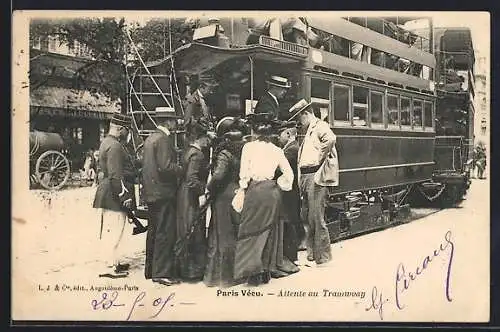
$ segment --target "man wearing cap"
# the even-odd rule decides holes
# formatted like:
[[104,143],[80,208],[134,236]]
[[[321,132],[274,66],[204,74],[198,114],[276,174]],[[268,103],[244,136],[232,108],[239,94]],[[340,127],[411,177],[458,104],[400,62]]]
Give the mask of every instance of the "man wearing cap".
[[176,199],[178,183],[178,179],[181,173],[181,168],[177,163],[177,153],[175,149],[174,137],[178,118],[173,108],[170,108],[158,115],[158,127],[144,142],[143,170],[142,174],[144,199],[148,207],[148,229],[146,243],[145,278],[167,286],[177,283],[174,251],[174,247],[177,239],[176,218]]
[[265,94],[261,96],[255,108],[254,113],[270,113],[274,115],[274,119],[278,119],[280,114],[279,102],[289,90],[291,86],[290,82],[285,78],[278,76],[271,76],[269,80],[266,81],[268,88]]
[[325,220],[325,209],[328,187],[338,186],[338,174],[339,170],[337,152],[335,147],[336,137],[327,122],[321,120],[315,116],[311,107],[311,103],[305,103],[305,105],[299,108],[291,118],[297,118],[301,126],[307,129],[304,139],[300,147],[298,156],[299,186],[303,200],[302,205],[307,211],[308,232],[307,237],[307,259],[321,265],[331,260],[331,251],[329,234]]
[[184,123],[187,127],[194,121],[198,121],[203,118],[213,124],[213,118],[207,105],[206,100],[207,96],[215,85],[212,78],[207,76],[199,78],[199,83],[195,91],[186,97],[186,104],[184,118]]
[[116,113],[111,120],[109,132],[102,142],[99,149],[99,164],[103,177],[98,186],[93,204],[94,208],[100,209],[101,214],[100,233],[100,238],[106,246],[103,250],[103,256],[108,270],[99,276],[115,278],[128,276],[128,265],[122,262],[122,236],[128,233],[127,226],[132,226],[127,221],[127,215],[126,210],[135,210],[134,193],[133,187],[137,174],[134,164],[134,160],[125,146],[129,133],[131,122],[130,116]]

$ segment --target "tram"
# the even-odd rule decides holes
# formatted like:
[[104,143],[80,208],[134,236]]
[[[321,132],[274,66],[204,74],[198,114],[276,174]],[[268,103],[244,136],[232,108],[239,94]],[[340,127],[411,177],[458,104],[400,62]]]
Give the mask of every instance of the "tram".
[[443,192],[439,200],[448,205],[452,205],[463,198],[470,185],[470,171],[472,167],[472,155],[474,144],[474,84],[474,67],[475,59],[470,29],[466,28],[435,29],[436,41],[436,55],[438,62],[438,68],[436,78],[437,103],[436,114],[437,123],[436,128],[436,143],[435,148],[436,164],[433,179],[439,183],[443,183]]
[[[275,18],[258,22],[251,18],[221,18],[195,30],[191,41],[163,59],[147,64],[135,71],[130,80],[130,111],[137,121],[139,132],[146,136],[157,113],[163,107],[172,107],[182,115],[182,100],[189,90],[187,82],[203,75],[209,75],[217,80],[218,87],[209,100],[215,117],[234,116],[244,117],[253,111],[257,100],[265,91],[265,79],[272,74],[287,77],[292,83],[292,87],[281,104],[281,119],[288,119],[287,110],[301,98],[312,102],[317,116],[328,122],[336,135],[340,171],[339,186],[330,188],[328,203],[325,207],[331,239],[335,241],[370,231],[393,226],[408,219],[413,191],[418,187],[425,194],[442,189],[443,182],[436,182],[436,106],[438,100],[434,78],[436,59],[433,53],[434,47],[432,19],[413,17],[334,17],[328,18]],[[407,22],[422,19],[428,22],[427,35],[413,33],[401,27]]]

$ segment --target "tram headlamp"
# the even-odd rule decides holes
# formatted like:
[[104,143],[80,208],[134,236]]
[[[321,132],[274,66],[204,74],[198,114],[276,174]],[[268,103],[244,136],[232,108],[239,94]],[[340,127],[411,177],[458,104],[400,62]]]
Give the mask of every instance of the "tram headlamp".
[[434,81],[430,81],[429,84],[429,90],[433,92],[435,91],[435,83]]
[[313,62],[321,64],[323,61],[323,57],[321,52],[316,50],[312,50],[311,53],[311,58]]

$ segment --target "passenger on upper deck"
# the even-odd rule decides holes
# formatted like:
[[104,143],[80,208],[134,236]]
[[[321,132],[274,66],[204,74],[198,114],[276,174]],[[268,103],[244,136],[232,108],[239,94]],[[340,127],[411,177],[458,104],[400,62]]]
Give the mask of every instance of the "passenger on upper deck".
[[292,17],[288,18],[276,18],[260,19],[250,18],[247,20],[250,34],[247,40],[247,44],[251,44],[258,43],[258,38],[262,35],[270,36],[271,38],[296,43],[302,45],[307,45],[309,39],[309,44],[312,46],[316,45],[318,41],[318,35],[313,32],[311,28],[307,26],[305,18],[299,18]]

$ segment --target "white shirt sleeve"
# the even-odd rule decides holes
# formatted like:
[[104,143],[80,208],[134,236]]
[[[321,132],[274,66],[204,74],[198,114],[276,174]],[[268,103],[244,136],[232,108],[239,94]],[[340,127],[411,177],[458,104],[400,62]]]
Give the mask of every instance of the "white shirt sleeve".
[[243,147],[241,156],[240,171],[240,180],[239,182],[240,188],[245,189],[248,187],[248,184],[251,179],[250,168],[250,161],[249,157],[250,157],[248,149],[250,147],[246,143]]
[[277,179],[277,183],[280,188],[284,191],[288,191],[292,190],[292,188],[294,177],[293,171],[291,167],[282,150],[278,148],[277,152],[278,162],[278,166],[281,171],[283,174]]

